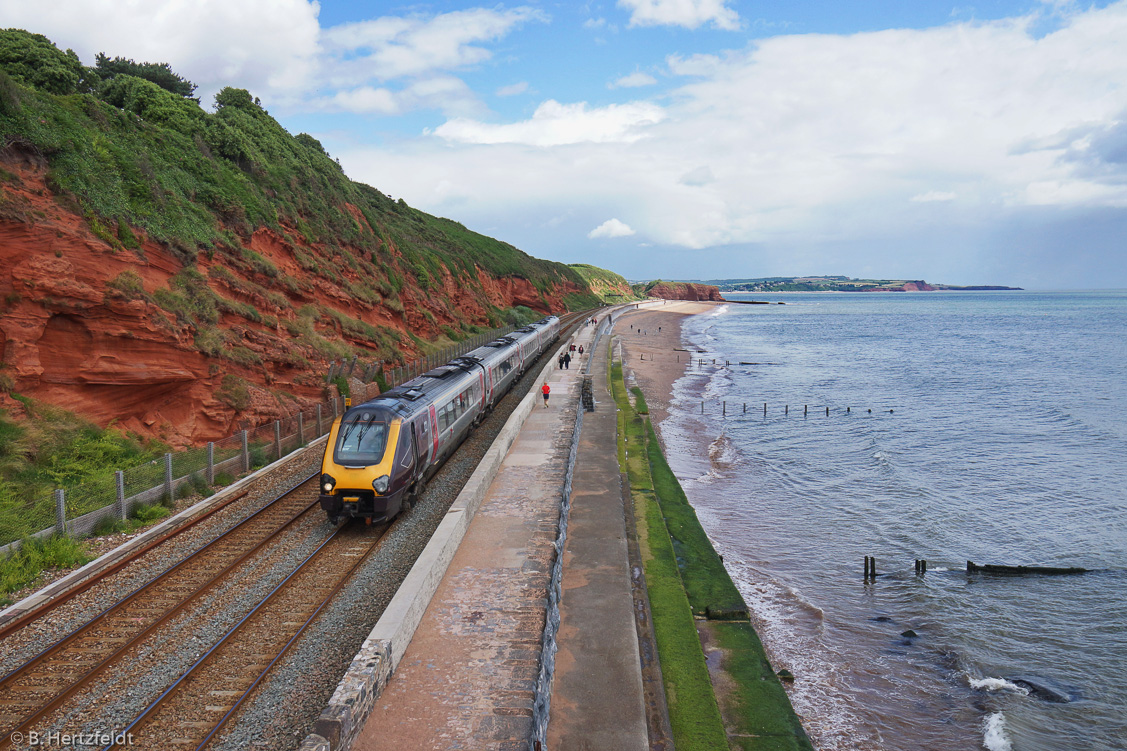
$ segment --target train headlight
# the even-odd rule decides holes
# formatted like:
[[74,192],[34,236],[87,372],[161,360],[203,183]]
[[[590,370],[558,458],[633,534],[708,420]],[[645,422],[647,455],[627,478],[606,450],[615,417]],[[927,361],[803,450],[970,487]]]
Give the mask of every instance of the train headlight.
[[372,482],[373,489],[378,493],[382,494],[387,492],[390,482],[390,478],[388,475],[384,475],[379,477]]
[[336,479],[326,473],[321,475],[321,487],[325,493],[331,493],[336,484]]

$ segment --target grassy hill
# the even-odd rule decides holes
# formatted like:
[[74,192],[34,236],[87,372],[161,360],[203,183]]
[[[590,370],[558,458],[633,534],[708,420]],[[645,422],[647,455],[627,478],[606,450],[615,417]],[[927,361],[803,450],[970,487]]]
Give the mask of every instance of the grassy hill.
[[[536,259],[506,243],[471,232],[457,222],[428,215],[365,184],[350,181],[317,140],[306,134],[290,135],[247,90],[224,88],[215,98],[216,112],[206,112],[196,100],[142,77],[115,71],[112,66],[85,68],[72,51],[62,52],[44,37],[13,29],[0,31],[0,130],[6,152],[48,165],[50,190],[84,217],[95,234],[112,244],[135,248],[140,233],[169,247],[188,266],[202,252],[228,254],[239,264],[263,264],[242,247],[256,228],[269,227],[298,244],[324,246],[326,258],[305,260],[306,271],[337,281],[346,269],[362,267],[373,279],[361,290],[371,296],[393,296],[404,283],[404,273],[423,290],[433,286],[445,270],[474,287],[477,267],[494,277],[517,276],[530,280],[541,292],[562,281],[585,289],[581,276],[565,265]],[[167,84],[168,76],[183,82],[164,66],[135,66],[129,69]],[[4,219],[27,220],[10,200],[1,207]]]
[[587,264],[569,264],[570,268],[580,275],[592,292],[603,299],[614,302],[626,300],[640,299],[626,279],[617,273]]

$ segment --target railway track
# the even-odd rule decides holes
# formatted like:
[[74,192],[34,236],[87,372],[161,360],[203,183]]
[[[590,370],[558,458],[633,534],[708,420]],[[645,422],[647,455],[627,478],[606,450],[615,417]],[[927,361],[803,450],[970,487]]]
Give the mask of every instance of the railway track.
[[307,514],[318,512],[316,500],[308,501],[317,475],[312,475],[141,588],[114,604],[0,679],[0,749],[12,748],[12,734],[24,733],[111,666],[116,659],[219,584],[242,564],[263,550],[278,536]]
[[[319,514],[313,475],[184,560],[0,679],[0,751],[14,747],[12,739],[33,729],[57,728],[56,715],[68,708],[67,700],[111,670],[116,661],[213,590],[248,561],[266,553],[272,541],[308,514]],[[134,744],[152,748],[186,747],[204,748],[356,570],[378,548],[387,527],[344,526],[334,531],[328,538],[126,728]],[[562,337],[590,313],[564,315],[560,323]]]
[[377,549],[388,524],[373,529],[359,525],[343,525],[302,562],[247,615],[124,730],[114,734],[118,739],[131,739],[130,748],[203,748],[257,686],[272,666],[278,662],[359,566]]

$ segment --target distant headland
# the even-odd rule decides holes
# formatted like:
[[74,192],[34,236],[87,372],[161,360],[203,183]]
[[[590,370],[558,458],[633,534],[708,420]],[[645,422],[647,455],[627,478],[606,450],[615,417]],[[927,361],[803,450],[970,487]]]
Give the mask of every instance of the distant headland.
[[827,291],[846,292],[906,292],[929,291],[1019,291],[1023,288],[992,285],[976,285],[966,286],[931,283],[922,280],[860,279],[843,276],[800,276],[796,277],[771,277],[744,279],[690,280],[697,283],[717,286],[721,292],[819,292]]

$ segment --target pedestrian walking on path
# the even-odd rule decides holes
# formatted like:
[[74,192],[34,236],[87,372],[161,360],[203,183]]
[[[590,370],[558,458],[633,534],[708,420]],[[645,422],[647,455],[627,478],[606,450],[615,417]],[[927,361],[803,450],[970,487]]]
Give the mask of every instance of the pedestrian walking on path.
[[544,381],[541,391],[543,396],[544,408],[548,408],[549,399],[550,393],[550,388],[547,382],[548,381]]
[[570,353],[565,353],[563,359],[563,364],[565,369],[569,369],[569,365],[571,361]]
[[563,369],[564,367],[564,353],[561,353],[559,357],[558,358],[558,365],[559,369]]
[[578,353],[581,357],[582,353],[583,355],[584,349],[582,345],[579,345],[578,349]]

